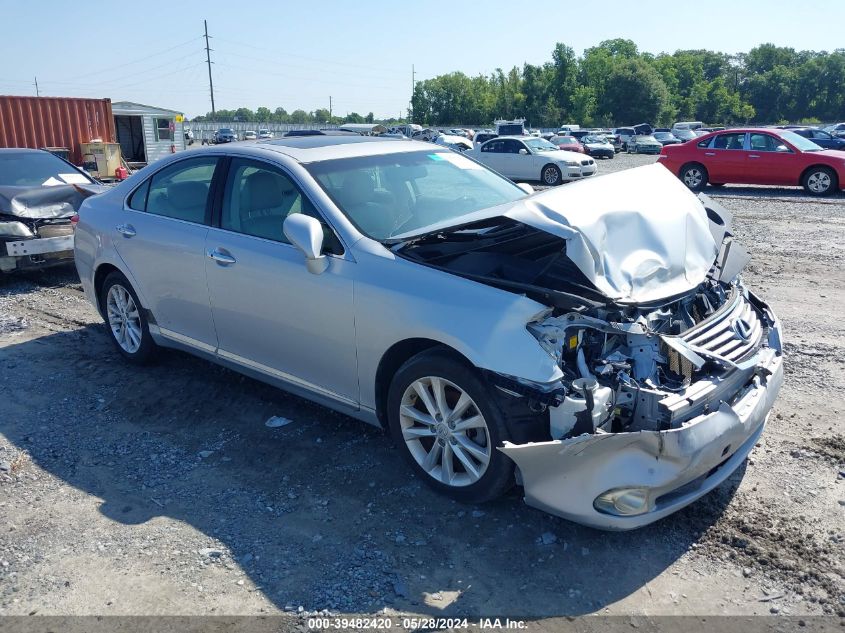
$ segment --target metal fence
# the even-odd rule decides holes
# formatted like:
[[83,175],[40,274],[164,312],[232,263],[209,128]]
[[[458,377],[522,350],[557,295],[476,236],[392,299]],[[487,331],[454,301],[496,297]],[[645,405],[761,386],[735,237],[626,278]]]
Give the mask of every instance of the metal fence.
[[291,130],[314,129],[335,129],[340,126],[329,124],[310,123],[306,124],[280,123],[238,122],[212,122],[208,121],[198,122],[185,121],[184,125],[186,132],[189,128],[193,132],[195,141],[208,140],[212,138],[215,131],[221,128],[230,128],[240,137],[247,131],[269,130],[277,136]]

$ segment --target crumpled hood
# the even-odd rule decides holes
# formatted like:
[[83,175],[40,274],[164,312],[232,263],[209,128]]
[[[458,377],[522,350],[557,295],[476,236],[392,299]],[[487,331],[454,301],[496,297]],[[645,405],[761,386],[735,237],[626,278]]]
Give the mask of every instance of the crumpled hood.
[[599,291],[615,301],[630,303],[646,303],[687,292],[705,280],[721,246],[715,242],[706,212],[700,200],[662,165],[655,164],[586,180],[541,192],[513,205],[504,215],[567,240],[567,255]]
[[89,185],[64,185],[33,187],[7,186],[0,187],[0,214],[30,219],[42,219],[65,218],[69,217],[77,211],[84,199],[109,189],[101,185]]

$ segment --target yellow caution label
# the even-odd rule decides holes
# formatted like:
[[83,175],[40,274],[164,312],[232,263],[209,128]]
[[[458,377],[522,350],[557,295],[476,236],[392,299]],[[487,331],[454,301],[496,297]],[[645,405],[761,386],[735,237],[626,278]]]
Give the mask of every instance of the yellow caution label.
[[573,350],[577,348],[578,340],[578,339],[577,335],[574,335],[569,338],[568,345],[570,350]]

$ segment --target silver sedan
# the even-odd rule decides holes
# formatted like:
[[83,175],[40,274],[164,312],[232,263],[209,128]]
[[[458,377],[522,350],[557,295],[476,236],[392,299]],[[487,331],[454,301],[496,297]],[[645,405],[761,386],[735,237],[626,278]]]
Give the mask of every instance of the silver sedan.
[[83,203],[76,232],[75,260],[87,296],[103,316],[117,351],[130,363],[145,363],[162,347],[182,349],[388,430],[416,473],[436,489],[462,502],[483,503],[521,484],[527,503],[575,521],[606,529],[630,529],[645,525],[694,501],[724,480],[745,458],[761,434],[783,377],[779,324],[769,307],[742,285],[740,273],[747,261],[746,251],[731,239],[729,214],[713,202],[696,197],[659,164],[537,192],[503,178],[465,155],[415,141],[343,136],[316,136],[189,150],[158,161],[112,189]]

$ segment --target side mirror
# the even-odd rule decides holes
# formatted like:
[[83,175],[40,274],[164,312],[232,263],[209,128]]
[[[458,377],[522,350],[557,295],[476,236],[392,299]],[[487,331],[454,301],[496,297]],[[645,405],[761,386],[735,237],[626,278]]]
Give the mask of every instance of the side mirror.
[[299,213],[288,215],[283,224],[283,232],[287,239],[304,254],[308,271],[314,274],[321,274],[328,268],[329,260],[322,252],[324,235],[322,225],[316,218]]
[[534,193],[536,191],[535,190],[532,185],[522,182],[520,183],[516,183],[517,187],[519,188],[529,195]]
[[518,153],[521,155],[528,155],[528,150],[524,148],[521,149],[520,148]]

